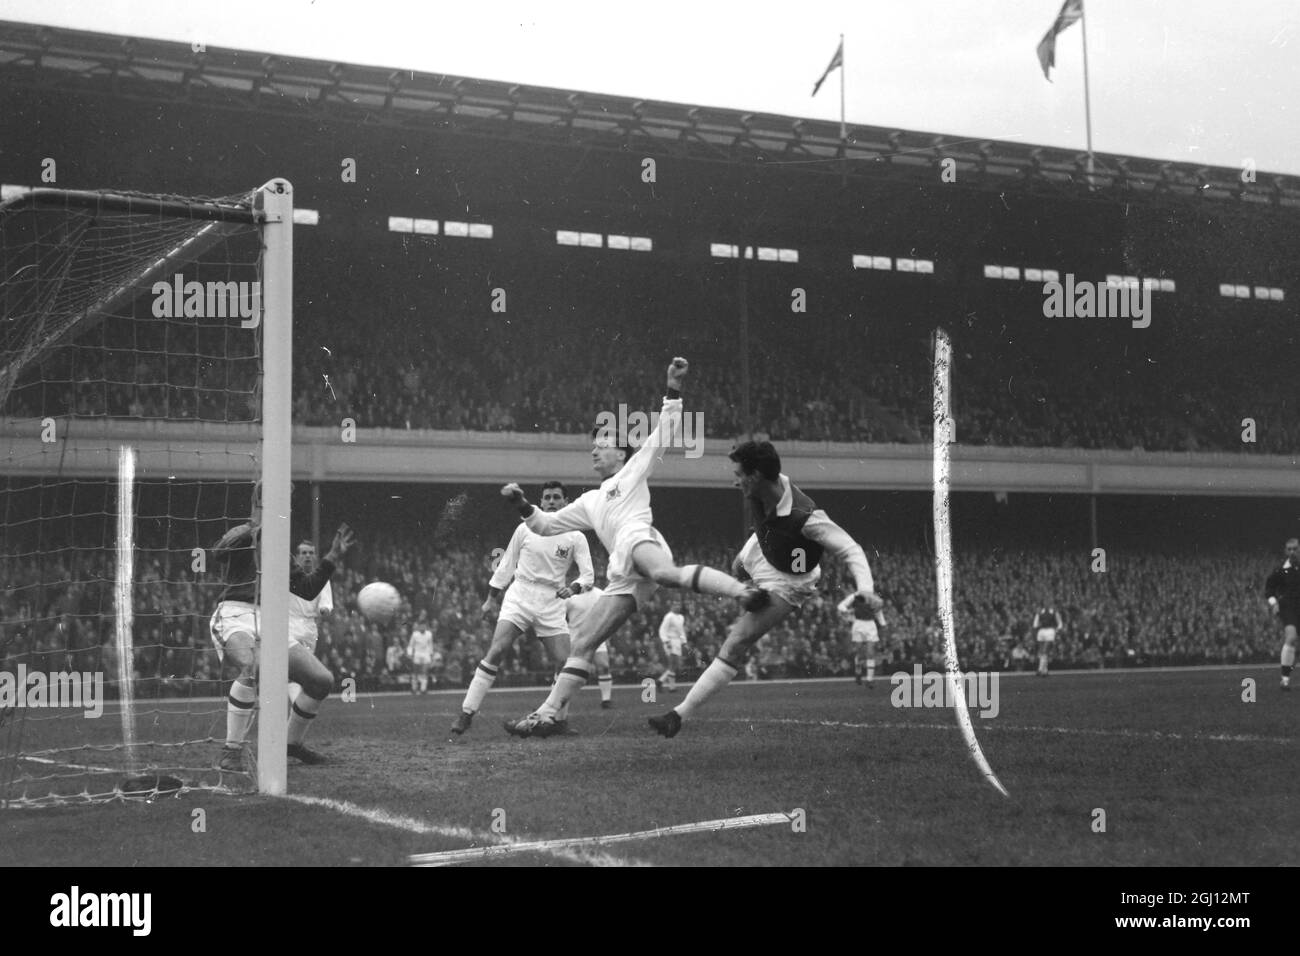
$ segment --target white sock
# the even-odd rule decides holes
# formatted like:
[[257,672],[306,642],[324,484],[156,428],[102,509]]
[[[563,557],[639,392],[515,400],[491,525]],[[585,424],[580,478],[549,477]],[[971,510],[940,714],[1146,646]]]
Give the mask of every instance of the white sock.
[[1290,667],[1294,666],[1296,655],[1296,649],[1295,645],[1285,644],[1281,652],[1281,666],[1286,667]]
[[494,684],[499,672],[499,668],[480,660],[462,705],[462,710],[475,715],[481,707],[486,694]]
[[744,594],[747,587],[722,571],[698,565],[688,565],[678,569],[679,575],[680,587],[702,593],[733,598]]
[[570,657],[557,677],[545,703],[538,709],[537,713],[557,720],[562,719],[560,715],[573,695],[577,693],[588,681],[590,674],[590,666],[586,660],[580,657]]
[[684,700],[673,709],[683,718],[689,717],[704,703],[733,679],[738,672],[736,668],[719,658],[715,658],[701,676],[693,685]]
[[612,698],[612,675],[607,673],[598,677],[601,698],[602,702],[609,702]]
[[318,711],[322,701],[301,693],[294,702],[288,724],[288,734],[287,739],[289,745],[301,744],[308,730]]
[[232,683],[228,696],[227,723],[227,733],[226,742],[227,746],[241,746],[246,739],[253,720],[256,708],[257,694],[256,686],[245,684],[239,679]]

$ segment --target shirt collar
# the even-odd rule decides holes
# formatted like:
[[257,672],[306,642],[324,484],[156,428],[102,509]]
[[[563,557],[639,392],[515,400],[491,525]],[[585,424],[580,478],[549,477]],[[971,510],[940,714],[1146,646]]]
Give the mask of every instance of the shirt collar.
[[778,476],[782,489],[782,495],[777,505],[775,514],[779,517],[787,516],[791,513],[793,502],[792,487],[787,476],[782,473]]

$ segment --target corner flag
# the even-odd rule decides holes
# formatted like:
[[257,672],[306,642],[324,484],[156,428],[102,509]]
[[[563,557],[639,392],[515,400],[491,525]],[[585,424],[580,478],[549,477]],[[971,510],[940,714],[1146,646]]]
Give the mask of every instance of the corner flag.
[[832,59],[822,75],[816,83],[811,96],[815,97],[821,86],[831,71],[843,65],[843,41],[842,39]]

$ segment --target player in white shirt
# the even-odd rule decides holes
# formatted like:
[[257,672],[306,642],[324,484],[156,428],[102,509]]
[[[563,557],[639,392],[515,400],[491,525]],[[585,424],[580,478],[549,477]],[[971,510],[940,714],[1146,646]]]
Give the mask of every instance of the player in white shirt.
[[412,663],[410,682],[411,693],[427,694],[428,690],[430,670],[434,664],[435,648],[433,630],[429,627],[427,611],[421,611],[417,622],[413,629],[405,652]]
[[[334,605],[331,582],[327,581],[315,599],[305,599],[291,592],[289,599],[289,644],[291,648],[296,644],[303,646],[310,654],[315,655],[318,641],[318,623],[320,618],[331,616],[334,610]],[[310,575],[317,567],[317,553],[315,545],[304,539],[297,547],[294,557],[297,567],[305,574]],[[290,706],[302,690],[302,685],[291,681],[288,685],[288,695]]]
[[506,730],[516,736],[549,736],[558,732],[556,722],[570,698],[590,677],[594,653],[660,586],[687,588],[698,592],[739,599],[747,610],[767,606],[771,597],[760,587],[743,585],[724,572],[699,565],[677,566],[665,539],[653,526],[648,479],[681,426],[681,387],[689,364],[682,358],[674,358],[667,372],[667,392],[657,424],[634,454],[626,436],[610,435],[606,429],[596,429],[592,450],[593,469],[602,477],[601,485],[554,514],[540,511],[527,502],[518,484],[504,485],[502,493],[518,510],[530,530],[543,534],[593,529],[609,553],[608,587],[574,636],[571,653],[546,702],[535,712],[520,720],[506,723]]
[[[468,730],[486,695],[495,682],[503,656],[524,632],[532,629],[558,666],[569,654],[569,627],[566,617],[565,600],[593,586],[594,574],[589,545],[583,533],[575,530],[549,535],[537,534],[521,523],[516,528],[489,581],[489,593],[481,608],[485,619],[498,609],[497,622],[491,646],[478,665],[463,702],[461,712],[450,731],[458,737]],[[547,513],[559,511],[568,503],[563,483],[552,480],[544,483],[540,505]],[[571,584],[566,583],[569,568],[576,563],[580,577]]]
[[675,675],[681,664],[681,657],[686,638],[686,629],[682,603],[678,600],[664,616],[659,627],[659,636],[667,661],[666,669],[657,680],[665,691],[672,692],[676,691]]
[[867,603],[858,600],[856,591],[848,595],[837,607],[842,617],[852,622],[851,639],[855,649],[855,680],[858,685],[862,685],[864,676],[868,688],[873,685],[877,652],[880,639],[878,625],[884,625],[883,611],[877,610],[873,611]]

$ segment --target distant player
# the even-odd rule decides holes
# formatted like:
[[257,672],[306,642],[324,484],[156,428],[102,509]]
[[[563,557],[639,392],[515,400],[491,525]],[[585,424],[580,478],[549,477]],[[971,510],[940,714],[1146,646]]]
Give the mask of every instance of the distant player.
[[1050,650],[1057,637],[1059,631],[1062,627],[1061,619],[1054,609],[1050,607],[1042,607],[1037,612],[1032,623],[1032,628],[1035,633],[1038,646],[1038,663],[1037,676],[1048,676],[1048,670]]
[[719,653],[692,687],[683,701],[664,715],[649,718],[650,726],[665,737],[675,737],[684,721],[735,677],[743,667],[751,646],[815,594],[823,555],[828,552],[846,563],[858,588],[852,599],[876,612],[883,604],[875,594],[872,574],[864,550],[781,471],[780,457],[771,442],[750,440],[738,446],[729,457],[735,463],[733,484],[742,492],[750,508],[754,531],[732,565],[738,576],[746,577],[770,593],[770,605],[748,611],[733,623]]
[[746,587],[721,571],[698,565],[676,566],[666,540],[653,526],[648,480],[681,425],[681,388],[688,366],[686,359],[675,358],[667,371],[666,395],[657,424],[634,454],[625,436],[615,436],[597,428],[591,454],[594,469],[602,478],[601,485],[554,514],[539,511],[526,501],[518,484],[507,484],[502,490],[532,531],[543,534],[592,529],[609,552],[608,587],[574,636],[571,654],[544,705],[520,721],[508,722],[505,729],[516,736],[548,736],[557,732],[556,719],[573,694],[589,680],[594,653],[661,585],[738,599],[746,609],[756,610],[767,605],[770,596],[759,587]]
[[1286,542],[1285,549],[1286,556],[1282,564],[1269,575],[1265,587],[1265,592],[1272,614],[1280,619],[1284,630],[1284,643],[1281,653],[1281,689],[1289,691],[1291,673],[1295,662],[1296,652],[1297,625],[1300,621],[1300,539],[1292,538]]
[[428,612],[421,610],[417,623],[414,626],[407,646],[406,653],[411,662],[410,681],[411,694],[427,694],[428,690],[430,671],[434,662],[435,649],[433,632],[428,623]]
[[[239,670],[228,692],[227,735],[218,763],[221,770],[244,772],[244,744],[253,719],[257,697],[257,659],[260,636],[259,624],[257,555],[260,539],[260,504],[255,507],[252,521],[229,530],[208,553],[217,564],[224,586],[209,626],[220,660]],[[303,645],[291,642],[288,664],[288,678],[303,688],[292,705],[288,731],[288,755],[307,763],[321,763],[325,758],[301,745],[308,726],[333,686],[333,676]],[[355,539],[345,523],[337,531],[330,551],[310,575],[295,566],[290,575],[291,593],[305,599],[315,599]]]
[[[496,627],[491,646],[477,668],[463,702],[461,712],[450,732],[458,736],[468,730],[486,695],[496,679],[502,658],[523,633],[531,629],[542,642],[551,658],[558,666],[569,656],[569,625],[566,619],[565,600],[593,586],[594,572],[587,538],[575,529],[552,535],[535,533],[522,523],[516,529],[489,582],[489,593],[480,610],[486,618],[499,608]],[[540,507],[547,513],[557,512],[568,504],[565,486],[554,480],[544,483]],[[580,576],[571,584],[566,584],[569,568],[576,564]]]
[[665,670],[658,679],[658,683],[665,691],[676,692],[676,673],[680,669],[683,647],[686,641],[686,630],[682,602],[677,601],[664,616],[659,627],[659,637],[667,662]]
[[880,638],[878,626],[885,623],[882,610],[873,610],[867,602],[857,601],[857,593],[851,593],[837,607],[838,611],[852,621],[851,638],[855,651],[855,680],[858,685],[863,685],[865,676],[866,685],[869,689],[874,682],[877,654]]
[[[297,642],[311,654],[315,656],[319,633],[318,624],[320,618],[332,615],[334,608],[332,585],[328,579],[316,598],[308,600],[291,593],[289,600],[289,638],[291,647]],[[317,554],[314,542],[303,540],[296,548],[294,558],[297,569],[305,575],[313,574],[317,565]],[[301,691],[301,685],[291,681],[288,686],[290,705],[296,699]]]

